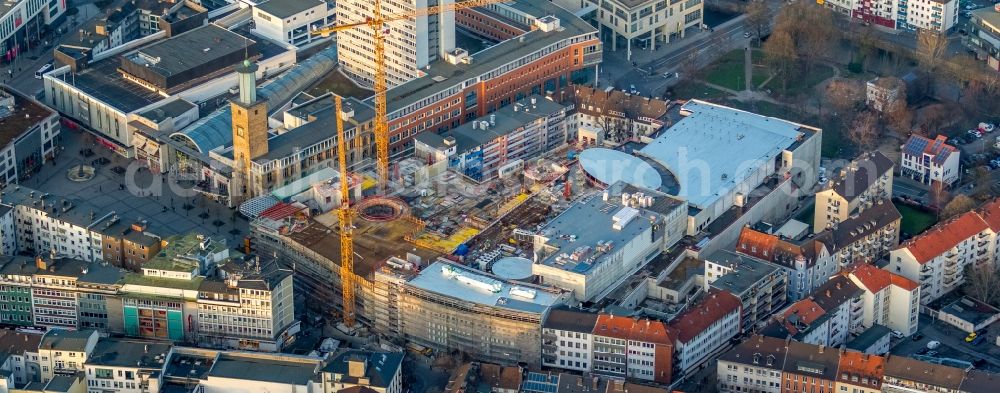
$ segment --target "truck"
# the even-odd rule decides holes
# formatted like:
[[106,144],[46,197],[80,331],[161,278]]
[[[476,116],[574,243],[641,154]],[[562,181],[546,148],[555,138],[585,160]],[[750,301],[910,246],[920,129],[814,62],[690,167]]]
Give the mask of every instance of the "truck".
[[433,353],[431,349],[415,343],[410,342],[405,346],[410,350],[421,354],[425,356],[429,356]]

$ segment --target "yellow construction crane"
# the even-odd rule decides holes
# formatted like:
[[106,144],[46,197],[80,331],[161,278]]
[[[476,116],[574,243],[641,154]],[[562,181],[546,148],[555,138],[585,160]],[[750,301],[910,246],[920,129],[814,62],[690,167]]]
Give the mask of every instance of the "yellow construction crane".
[[354,261],[353,240],[353,212],[350,206],[350,198],[347,166],[346,161],[346,141],[343,122],[342,98],[334,94],[337,135],[339,172],[341,191],[341,203],[338,209],[338,220],[340,233],[341,253],[340,271],[343,299],[343,324],[348,327],[353,327],[355,320],[355,293],[354,295],[355,285],[353,265]]
[[373,16],[362,22],[350,22],[327,28],[316,30],[312,33],[326,36],[332,33],[363,26],[367,26],[372,29],[375,48],[374,58],[376,64],[374,86],[375,95],[374,99],[375,107],[374,130],[376,146],[378,189],[379,194],[384,194],[389,177],[389,141],[386,96],[387,91],[384,40],[388,30],[387,23],[440,13],[453,11],[503,2],[508,0],[472,0],[418,9],[405,13],[382,16],[381,0],[373,0]]

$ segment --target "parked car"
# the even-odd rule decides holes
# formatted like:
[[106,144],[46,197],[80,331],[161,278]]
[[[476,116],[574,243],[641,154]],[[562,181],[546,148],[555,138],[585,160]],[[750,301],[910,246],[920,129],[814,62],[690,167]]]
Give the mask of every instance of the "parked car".
[[911,339],[914,341],[918,341],[922,339],[924,337],[923,334],[918,332],[911,336]]
[[981,334],[977,336],[970,344],[974,346],[978,346],[980,344],[984,341],[986,336]]
[[965,339],[966,342],[971,342],[976,339],[977,335],[977,333],[976,332],[972,332],[968,334]]
[[927,349],[932,350],[936,349],[941,346],[941,343],[938,341],[929,341],[926,346]]
[[892,335],[896,338],[902,338],[904,337],[903,333],[897,330],[893,330],[892,333]]
[[994,131],[995,129],[995,125],[991,123],[980,122],[978,126],[978,129],[986,133],[990,133]]
[[916,354],[921,355],[923,355],[930,351],[928,348],[924,347],[922,348],[920,348],[916,353]]
[[938,355],[938,351],[937,351],[932,350],[927,352],[926,356],[933,357],[937,356]]
[[744,35],[745,38],[749,38],[752,37],[753,34],[750,32],[745,32]]

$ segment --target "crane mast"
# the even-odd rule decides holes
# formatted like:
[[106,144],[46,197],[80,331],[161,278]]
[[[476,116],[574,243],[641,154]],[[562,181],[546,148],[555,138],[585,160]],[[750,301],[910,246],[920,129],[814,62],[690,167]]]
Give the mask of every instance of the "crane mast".
[[349,327],[354,326],[355,320],[355,289],[353,265],[354,261],[353,240],[353,212],[350,206],[350,198],[346,157],[346,139],[344,131],[342,101],[340,96],[334,95],[336,119],[339,171],[341,194],[341,203],[338,209],[338,218],[341,248],[340,274],[342,286],[343,302],[343,324]]

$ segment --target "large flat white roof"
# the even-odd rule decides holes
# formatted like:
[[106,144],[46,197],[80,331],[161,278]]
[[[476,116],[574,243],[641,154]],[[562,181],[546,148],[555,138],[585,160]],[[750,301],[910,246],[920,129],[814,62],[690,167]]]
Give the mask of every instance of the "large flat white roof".
[[639,158],[621,151],[604,148],[591,148],[582,151],[579,155],[579,162],[585,172],[605,185],[610,185],[619,181],[623,181],[634,186],[654,190],[659,189],[662,184],[662,179],[659,173],[648,163]]
[[541,313],[550,306],[554,305],[558,300],[558,296],[551,292],[523,284],[509,282],[481,271],[458,265],[437,261],[421,271],[418,275],[409,280],[408,284],[426,291],[436,293],[457,299],[492,306],[533,313]]
[[682,114],[688,114],[649,144],[637,152],[662,164],[674,174],[680,186],[678,196],[686,198],[692,206],[703,208],[712,204],[721,196],[742,183],[748,175],[765,162],[772,160],[784,150],[789,148],[801,137],[800,124],[692,99],[681,108]]

